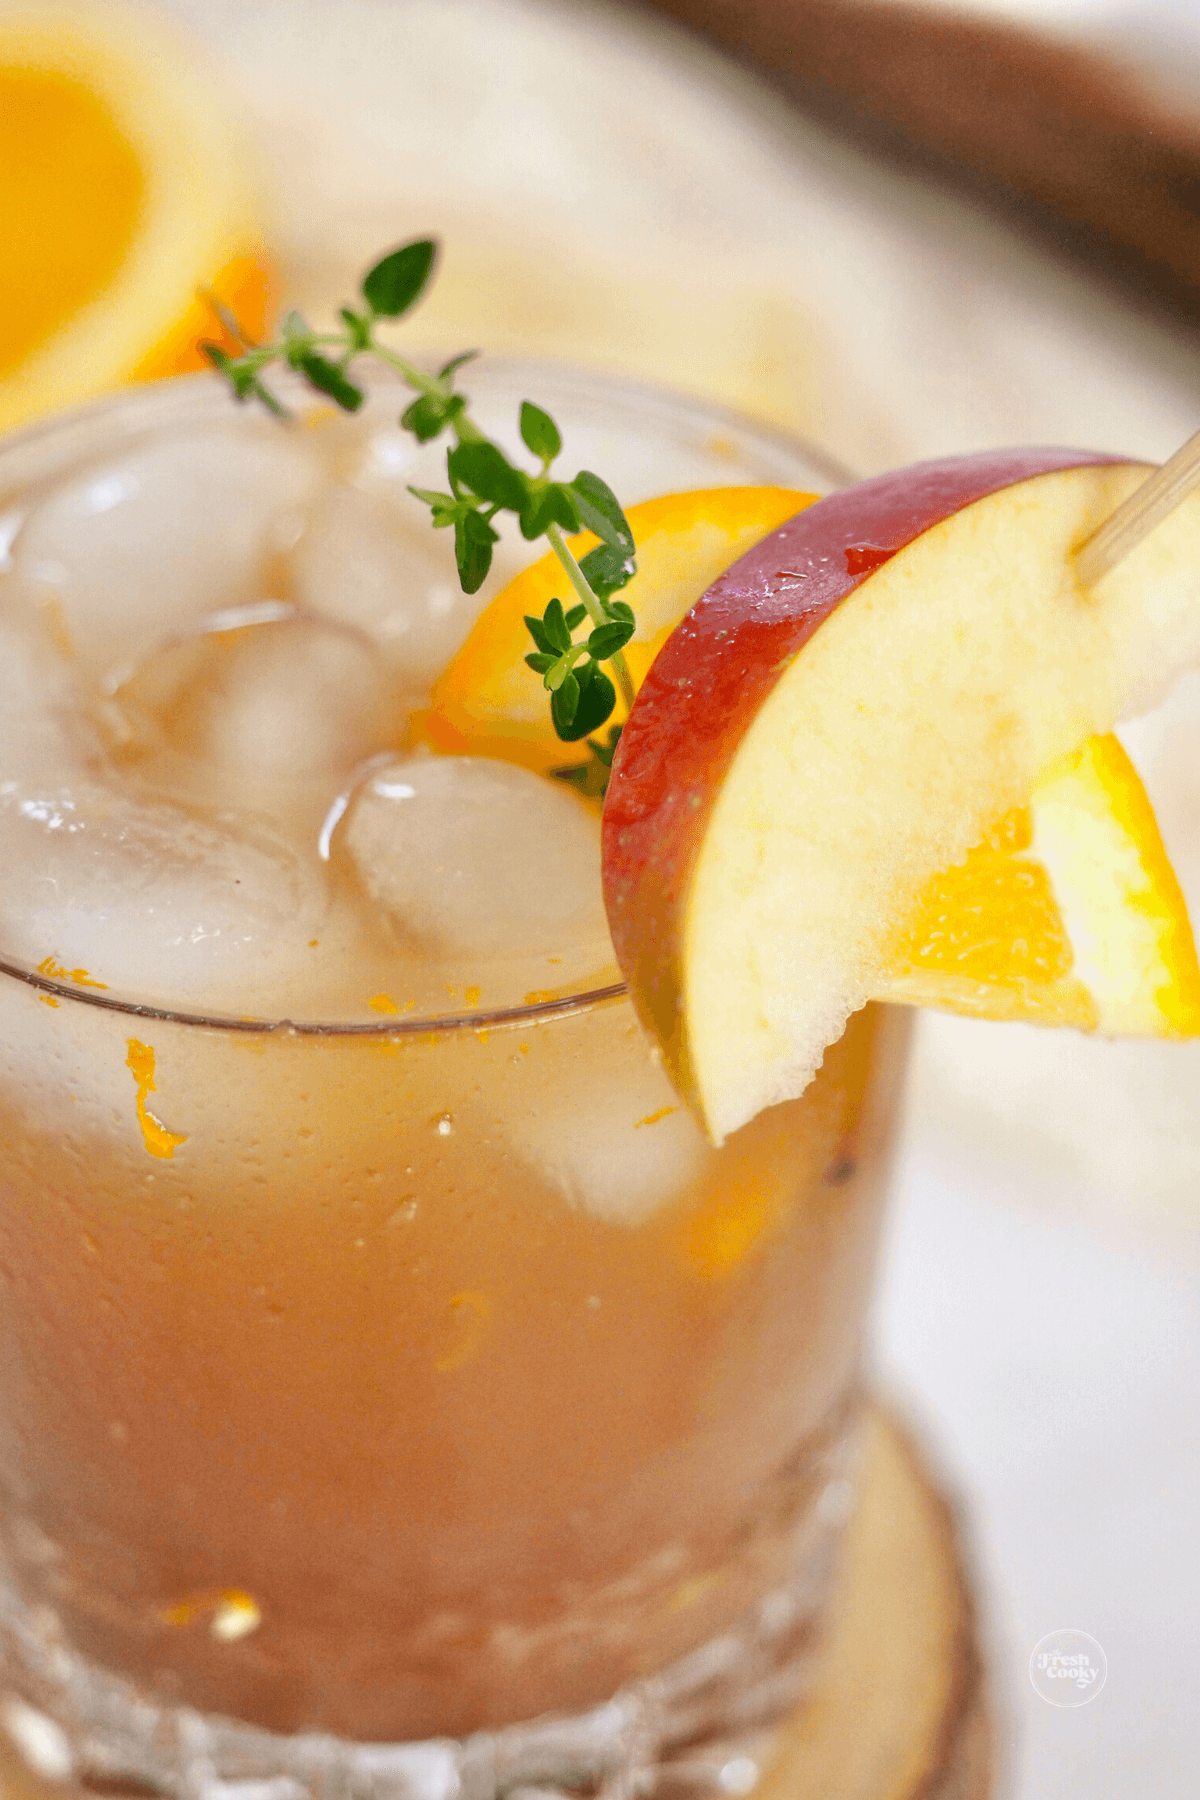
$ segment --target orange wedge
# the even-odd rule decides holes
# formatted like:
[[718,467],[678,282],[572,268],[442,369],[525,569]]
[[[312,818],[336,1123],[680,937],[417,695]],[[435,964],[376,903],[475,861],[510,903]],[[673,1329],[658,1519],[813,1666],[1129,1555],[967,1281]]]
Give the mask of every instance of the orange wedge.
[[[581,759],[581,746],[561,743],[552,728],[547,695],[523,659],[533,647],[523,617],[541,616],[553,596],[571,601],[561,564],[552,553],[525,570],[484,610],[465,644],[435,685],[432,706],[421,722],[420,734],[435,748],[448,753],[494,756],[543,772]],[[637,548],[638,572],[620,596],[633,607],[639,627],[625,654],[635,688],[679,621],[717,576],[774,528],[810,505],[817,496],[785,489],[745,487],[697,491],[666,496],[632,507],[627,515]],[[598,539],[586,533],[569,540],[577,559],[594,546]]]
[[889,958],[895,973],[877,997],[1000,1019],[1014,1019],[1126,1035],[1176,1037],[1200,1034],[1200,968],[1184,901],[1141,782],[1116,737],[1104,734],[1054,765],[1039,781],[1028,806],[1014,810],[963,862],[928,883],[915,914],[895,937]]
[[0,243],[0,428],[82,401],[132,379],[144,379],[204,366],[199,341],[225,337],[209,295],[226,305],[253,335],[263,329],[268,285],[248,149],[227,93],[194,44],[143,11],[61,4],[0,6]]

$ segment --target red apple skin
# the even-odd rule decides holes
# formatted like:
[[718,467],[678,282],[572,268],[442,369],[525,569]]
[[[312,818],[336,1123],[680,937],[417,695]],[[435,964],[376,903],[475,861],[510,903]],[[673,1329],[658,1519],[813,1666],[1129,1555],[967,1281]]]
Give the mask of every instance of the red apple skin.
[[831,611],[878,567],[919,535],[986,495],[1045,473],[1123,459],[1078,450],[1025,448],[954,457],[917,465],[871,479],[823,499],[775,530],[717,579],[677,627],[652,665],[622,733],[604,806],[602,833],[603,882],[612,942],[642,1022],[661,1044],[669,1073],[686,1100],[694,1094],[681,1001],[682,933],[692,870],[706,831],[711,805],[741,740],[782,673]]

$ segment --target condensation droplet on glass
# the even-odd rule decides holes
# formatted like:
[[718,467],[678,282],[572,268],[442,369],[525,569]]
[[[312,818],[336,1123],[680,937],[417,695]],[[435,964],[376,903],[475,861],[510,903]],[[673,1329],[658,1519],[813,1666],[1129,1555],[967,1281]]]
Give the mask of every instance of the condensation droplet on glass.
[[213,1613],[210,1625],[210,1634],[219,1641],[232,1643],[255,1632],[262,1622],[261,1610],[250,1595],[241,1591],[231,1591],[222,1595]]
[[74,1760],[69,1741],[64,1731],[56,1722],[15,1695],[9,1693],[0,1704],[0,1721],[7,1736],[36,1774],[50,1781],[66,1782],[73,1772]]
[[758,1783],[760,1776],[759,1764],[750,1757],[742,1756],[730,1759],[721,1769],[719,1777],[719,1785],[723,1793],[739,1796],[748,1794]]
[[435,1130],[439,1136],[447,1137],[453,1134],[454,1130],[453,1117],[448,1111],[436,1117]]
[[395,1209],[389,1217],[387,1222],[389,1226],[396,1226],[411,1222],[417,1216],[419,1203],[416,1197],[410,1196],[404,1199]]

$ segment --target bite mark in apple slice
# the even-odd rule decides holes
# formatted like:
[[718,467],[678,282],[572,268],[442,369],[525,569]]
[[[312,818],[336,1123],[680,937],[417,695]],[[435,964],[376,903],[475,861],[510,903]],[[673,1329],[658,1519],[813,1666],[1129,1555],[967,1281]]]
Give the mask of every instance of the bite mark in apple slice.
[[1069,450],[1019,450],[948,459],[871,480],[821,501],[768,536],[714,583],[677,629],[648,673],[621,740],[604,813],[604,881],[614,945],[642,1017],[661,1044],[673,1079],[718,1141],[767,1105],[801,1092],[850,1013],[878,988],[887,940],[929,879],[961,859],[1011,807],[1024,803],[1048,764],[1151,701],[1177,670],[1200,657],[1200,499],[1192,499],[1091,591],[1076,580],[1070,554],[1145,476],[1145,466]]

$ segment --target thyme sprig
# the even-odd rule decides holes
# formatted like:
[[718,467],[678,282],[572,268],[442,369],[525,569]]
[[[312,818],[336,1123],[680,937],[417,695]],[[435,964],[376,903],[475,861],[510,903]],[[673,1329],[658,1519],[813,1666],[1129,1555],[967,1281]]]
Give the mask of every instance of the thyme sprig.
[[[224,309],[216,307],[224,327],[241,347],[235,356],[211,342],[203,349],[241,401],[256,400],[284,418],[288,410],[263,377],[274,364],[289,367],[343,410],[357,412],[366,395],[350,372],[357,356],[373,356],[393,368],[416,395],[399,420],[422,444],[447,432],[454,438],[446,459],[448,491],[409,488],[430,509],[433,527],[453,530],[459,580],[466,593],[476,593],[489,573],[499,535],[493,522],[503,512],[514,516],[525,539],[548,538],[574,595],[570,607],[554,597],[541,618],[525,617],[535,649],[524,660],[544,680],[556,734],[567,743],[589,737],[611,716],[619,687],[627,707],[633,703],[633,687],[623,652],[637,625],[630,605],[613,598],[636,572],[636,546],[623,510],[607,483],[586,469],[567,482],[550,473],[563,448],[560,432],[549,414],[528,400],[521,404],[520,439],[541,466],[533,473],[516,465],[471,417],[469,397],[455,386],[458,374],[479,352],[463,351],[431,375],[379,340],[379,328],[404,316],[419,301],[433,273],[438,248],[431,239],[409,241],[384,256],[362,278],[357,302],[339,309],[340,330],[315,331],[294,310],[285,317],[276,341],[251,343]],[[615,727],[606,746],[591,742],[592,761],[580,766],[579,785],[590,786],[612,761]],[[601,542],[577,561],[565,535],[589,529]],[[602,668],[610,664],[617,686]]]

